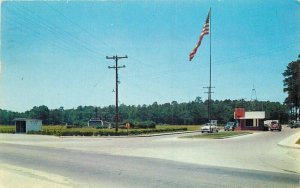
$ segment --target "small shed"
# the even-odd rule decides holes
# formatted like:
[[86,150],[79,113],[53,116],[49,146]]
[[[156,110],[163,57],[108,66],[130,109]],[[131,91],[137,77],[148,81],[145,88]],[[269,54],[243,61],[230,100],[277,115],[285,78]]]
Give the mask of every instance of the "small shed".
[[16,131],[16,133],[27,133],[29,131],[41,131],[42,127],[42,120],[36,119],[21,118],[17,118],[15,119],[14,119]]

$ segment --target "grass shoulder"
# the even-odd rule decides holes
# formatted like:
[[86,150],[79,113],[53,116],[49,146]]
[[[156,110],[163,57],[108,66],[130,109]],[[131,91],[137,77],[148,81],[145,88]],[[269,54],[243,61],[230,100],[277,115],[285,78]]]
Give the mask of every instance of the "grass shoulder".
[[200,134],[191,136],[187,136],[181,137],[179,138],[184,138],[201,139],[224,139],[226,138],[240,136],[245,135],[252,134],[252,132],[244,131],[232,131],[230,132],[224,132],[212,133]]
[[300,137],[296,143],[297,144],[299,144],[300,146]]

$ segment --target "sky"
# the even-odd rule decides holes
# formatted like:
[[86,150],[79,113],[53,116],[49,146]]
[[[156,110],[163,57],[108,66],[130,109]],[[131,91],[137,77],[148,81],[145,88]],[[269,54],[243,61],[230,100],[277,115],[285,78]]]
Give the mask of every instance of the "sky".
[[198,95],[203,100],[207,100],[207,88],[209,81],[210,35],[205,36],[193,60],[189,62],[189,54],[197,42],[209,10],[211,7],[211,44],[213,100],[239,99],[283,102],[287,94],[283,92],[283,73],[288,63],[297,60],[300,49],[300,2],[296,0],[249,0],[169,1],[7,1],[1,2],[1,52],[0,75],[0,109],[22,112],[30,109],[34,106],[47,105],[51,110],[62,106],[66,109],[89,105],[102,107],[115,104],[115,71],[107,66],[114,66],[114,60],[107,60],[106,56],[128,56],[128,59],[120,59],[118,63],[127,67],[119,70],[119,103],[127,105],[151,104],[156,101],[160,104],[174,101],[181,102],[193,101]]

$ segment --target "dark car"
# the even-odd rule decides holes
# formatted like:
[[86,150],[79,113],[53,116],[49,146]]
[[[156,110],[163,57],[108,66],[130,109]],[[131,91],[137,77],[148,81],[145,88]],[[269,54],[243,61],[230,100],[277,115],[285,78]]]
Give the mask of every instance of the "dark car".
[[272,121],[269,126],[269,130],[271,131],[276,130],[281,131],[282,130],[282,126],[277,122],[276,121]]
[[292,121],[291,125],[289,126],[292,128],[296,128],[300,127],[300,121]]
[[224,127],[224,131],[234,131],[235,127],[236,129],[237,124],[234,122],[227,122],[227,123]]

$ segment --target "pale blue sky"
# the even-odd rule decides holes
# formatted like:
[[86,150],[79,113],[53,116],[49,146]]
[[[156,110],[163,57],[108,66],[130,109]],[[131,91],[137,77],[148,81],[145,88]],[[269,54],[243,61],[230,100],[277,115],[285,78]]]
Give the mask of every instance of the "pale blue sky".
[[256,90],[257,99],[283,102],[286,96],[283,92],[283,72],[289,62],[296,60],[300,50],[300,3],[296,0],[259,0],[255,1],[212,0],[208,1],[97,1],[83,2],[69,1],[19,2],[15,1],[2,3],[1,10],[1,62],[0,85],[0,108],[17,111],[24,111],[39,105],[46,105],[51,109],[62,106],[67,109],[83,105],[101,106],[114,105],[115,95],[112,91],[115,86],[115,71],[106,67],[113,65],[114,61],[104,59],[108,55],[128,55],[129,58],[120,60],[120,65],[126,65],[126,69],[120,69],[119,73],[121,83],[119,86],[120,102],[129,105],[160,103],[175,101],[182,102],[192,101],[199,95],[204,101],[207,97],[204,87],[209,84],[209,35],[205,36],[193,61],[189,62],[189,53],[196,44],[210,7],[212,8],[212,84],[215,88],[211,99],[217,100],[246,98],[250,101],[253,84]]

